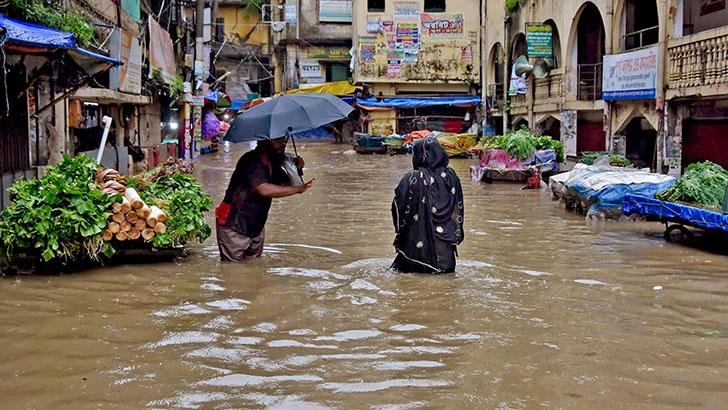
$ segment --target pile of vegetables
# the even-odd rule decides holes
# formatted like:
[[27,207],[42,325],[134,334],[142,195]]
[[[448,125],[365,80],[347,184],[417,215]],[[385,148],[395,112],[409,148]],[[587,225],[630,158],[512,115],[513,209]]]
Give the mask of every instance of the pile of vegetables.
[[613,166],[623,167],[627,167],[631,164],[629,160],[625,157],[621,155],[611,154],[609,155],[610,159],[610,165]]
[[206,224],[202,213],[209,210],[213,200],[201,188],[191,175],[179,171],[191,171],[191,167],[179,163],[170,170],[170,162],[140,177],[124,177],[114,170],[100,167],[84,154],[73,158],[66,156],[59,165],[48,167],[46,176],[28,181],[18,181],[9,189],[12,205],[0,213],[0,260],[11,261],[21,254],[37,255],[46,261],[56,258],[69,260],[86,257],[97,260],[101,254],[110,257],[115,253],[114,246],[120,242],[130,240],[149,243],[156,247],[168,247],[182,245],[193,238],[203,242],[211,233],[211,228]]
[[529,130],[526,126],[522,126],[521,129],[508,131],[505,135],[493,137],[484,138],[479,142],[478,146],[485,149],[500,149],[517,156],[520,159],[525,159],[532,155],[534,151],[553,149],[559,163],[565,162],[565,155],[563,143],[553,139],[549,136],[539,136]]
[[721,166],[710,161],[694,163],[688,166],[683,176],[679,179],[666,190],[654,196],[658,199],[671,202],[684,202],[693,203],[709,207],[721,208],[728,183],[728,172]]

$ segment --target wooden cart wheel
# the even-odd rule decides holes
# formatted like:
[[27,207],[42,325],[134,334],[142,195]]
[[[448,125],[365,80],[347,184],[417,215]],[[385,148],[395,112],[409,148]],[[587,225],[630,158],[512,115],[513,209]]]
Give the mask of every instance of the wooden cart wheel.
[[688,229],[682,225],[675,224],[667,227],[665,231],[664,236],[665,240],[671,242],[681,242],[683,243],[692,241],[694,238],[694,234]]

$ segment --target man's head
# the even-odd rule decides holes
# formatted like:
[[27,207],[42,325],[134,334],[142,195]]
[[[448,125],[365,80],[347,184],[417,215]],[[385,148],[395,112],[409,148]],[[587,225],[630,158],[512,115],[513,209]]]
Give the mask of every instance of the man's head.
[[258,149],[263,150],[268,154],[276,154],[280,155],[285,152],[285,148],[284,137],[279,137],[279,138],[268,140],[264,140],[258,141],[257,145]]

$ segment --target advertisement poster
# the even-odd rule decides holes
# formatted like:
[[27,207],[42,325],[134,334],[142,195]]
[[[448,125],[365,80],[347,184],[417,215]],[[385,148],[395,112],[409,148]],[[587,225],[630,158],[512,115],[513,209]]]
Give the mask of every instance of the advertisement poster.
[[394,22],[392,21],[382,21],[381,23],[382,27],[382,31],[385,33],[394,33],[395,29],[394,28]]
[[526,24],[527,55],[530,57],[553,57],[553,28],[547,24]]
[[464,21],[462,13],[420,13],[420,19],[422,31],[421,35],[424,40],[439,41],[446,40],[459,39],[464,37]]
[[336,0],[338,1],[319,0],[319,22],[329,22],[352,23],[352,2],[350,1]]
[[396,49],[405,50],[419,50],[419,28],[417,23],[398,23],[396,29]]
[[418,22],[420,15],[419,10],[419,6],[418,2],[393,2],[394,8],[393,18],[395,21],[399,21]]
[[403,62],[408,63],[416,63],[418,60],[419,54],[419,50],[405,50],[404,55]]
[[359,38],[359,58],[361,63],[375,63],[375,60],[377,52],[377,40],[376,36],[364,36]]
[[624,100],[655,99],[657,87],[658,56],[659,52],[658,46],[626,53],[604,56],[603,65],[603,79],[602,83],[604,100]]
[[390,34],[386,36],[386,48],[389,49],[396,49],[396,37],[394,34]]
[[366,27],[367,33],[378,33],[380,30],[380,24],[378,19],[374,19],[372,20],[368,20],[366,24]]
[[312,46],[307,49],[306,55],[310,59],[325,59],[346,60],[350,59],[351,56],[349,52],[349,48],[345,47],[329,46]]
[[168,84],[173,85],[176,72],[176,64],[172,40],[170,36],[151,16],[149,19],[150,43],[150,56],[151,66],[159,70],[164,81]]
[[473,60],[473,55],[472,48],[469,44],[468,46],[462,47],[461,48],[461,61],[466,62],[472,62]]
[[387,50],[387,77],[399,77],[401,70],[401,66],[404,59],[405,51],[401,50]]

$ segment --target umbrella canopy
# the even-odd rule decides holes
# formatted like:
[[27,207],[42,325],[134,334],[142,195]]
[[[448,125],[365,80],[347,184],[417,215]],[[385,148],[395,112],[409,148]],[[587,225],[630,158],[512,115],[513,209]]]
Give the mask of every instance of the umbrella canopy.
[[293,94],[280,96],[237,115],[230,129],[225,136],[225,141],[240,142],[273,139],[285,136],[290,127],[290,133],[306,131],[345,118],[354,109],[332,94]]

